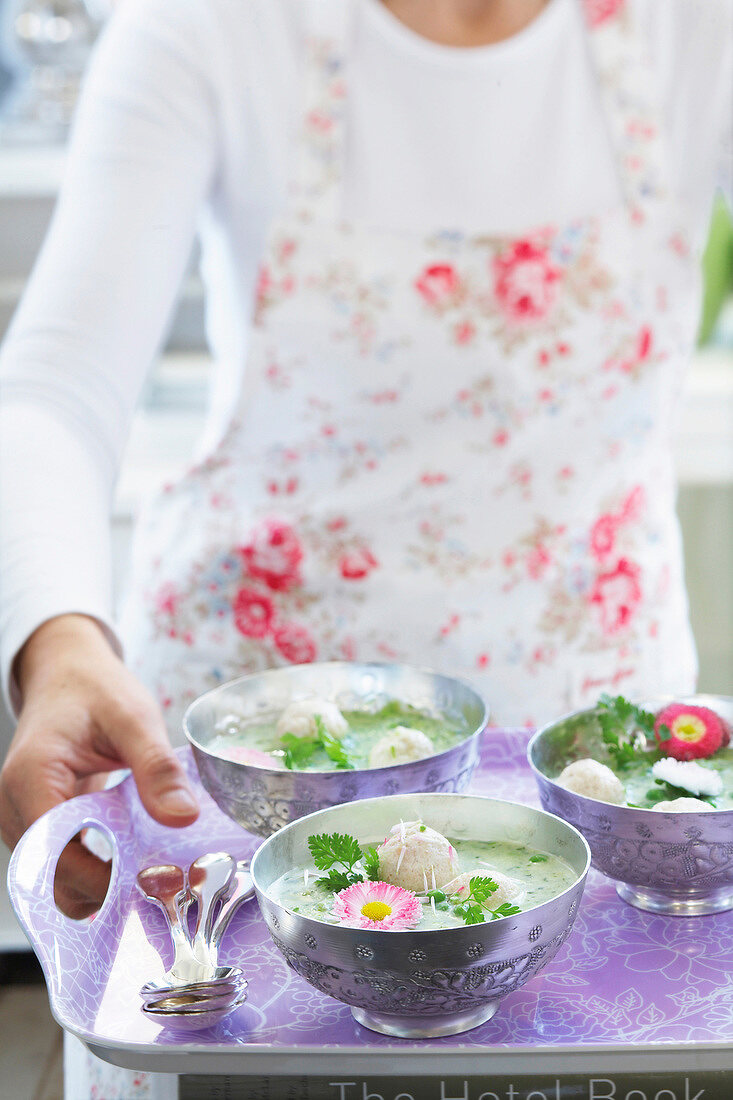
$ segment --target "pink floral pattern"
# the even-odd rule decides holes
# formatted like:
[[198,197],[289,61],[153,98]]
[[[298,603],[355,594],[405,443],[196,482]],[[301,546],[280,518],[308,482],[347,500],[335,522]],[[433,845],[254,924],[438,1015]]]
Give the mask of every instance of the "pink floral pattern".
[[529,240],[522,239],[513,243],[493,258],[494,293],[501,309],[510,321],[519,323],[544,318],[550,310],[557,297],[558,283],[561,278],[561,270],[552,263],[547,247],[541,247]]
[[[470,348],[478,341],[498,342],[505,351],[512,351],[540,334],[555,343],[555,354],[566,355],[569,350],[568,333],[582,313],[593,306],[602,311],[614,291],[614,276],[599,257],[599,227],[592,221],[561,229],[545,227],[518,239],[480,237],[462,240],[455,235],[440,235],[431,241],[432,249],[443,254],[443,260],[423,266],[413,285],[425,310],[447,328],[449,339],[455,347]],[[538,366],[547,366],[552,354],[543,349],[537,355]]]
[[429,306],[440,308],[449,303],[460,301],[461,283],[453,266],[449,264],[433,264],[426,267],[415,281],[416,288]]
[[236,594],[233,605],[234,622],[237,630],[246,637],[255,638],[264,638],[271,632],[274,616],[274,607],[270,598],[252,589],[240,588]]
[[273,630],[273,639],[279,653],[290,663],[306,663],[314,661],[317,656],[317,649],[314,639],[306,627],[295,623],[284,622]]
[[591,27],[597,27],[615,17],[624,10],[625,6],[626,0],[584,0],[586,17]]
[[589,598],[590,603],[598,607],[603,632],[608,635],[616,634],[630,623],[642,599],[641,568],[636,564],[622,557],[611,570],[599,573],[596,577]]
[[343,556],[340,561],[340,571],[343,578],[351,580],[360,580],[366,577],[372,570],[378,566],[378,561],[367,548],[359,548],[354,551]]
[[261,580],[273,591],[286,591],[301,583],[300,568],[303,552],[295,532],[288,524],[273,518],[266,518],[254,532],[251,541],[240,549],[247,574],[253,578]]
[[[440,231],[425,238],[337,223],[346,83],[338,40],[312,41],[311,80],[300,139],[301,168],[294,207],[274,226],[261,267],[255,305],[255,358],[247,366],[249,381],[220,448],[168,490],[148,532],[149,562],[136,584],[148,594],[139,667],[168,710],[172,728],[189,697],[226,678],[278,664],[330,659],[402,660],[468,676],[485,686],[496,722],[531,722],[572,708],[604,688],[691,689],[694,661],[684,605],[667,426],[692,339],[680,302],[693,259],[666,210],[658,169],[659,133],[622,4],[599,0],[587,6],[601,82],[627,198],[625,208],[563,225],[533,227],[512,237]],[[643,254],[643,279],[628,263]],[[664,214],[658,221],[645,219],[651,204]]]

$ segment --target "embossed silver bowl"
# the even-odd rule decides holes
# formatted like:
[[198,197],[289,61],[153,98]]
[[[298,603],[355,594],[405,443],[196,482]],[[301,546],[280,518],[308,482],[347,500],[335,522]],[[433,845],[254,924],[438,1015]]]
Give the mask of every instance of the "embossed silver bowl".
[[[479,739],[488,718],[485,702],[468,684],[430,671],[397,664],[330,662],[287,666],[242,677],[209,691],[193,702],[184,715],[184,729],[193,751],[202,784],[225,813],[251,832],[265,837],[292,821],[322,808],[369,797],[419,791],[460,791],[468,785],[478,759]],[[333,701],[342,709],[376,711],[392,699],[463,724],[468,731],[465,738],[449,749],[422,760],[379,768],[342,771],[291,771],[231,761],[216,754],[210,747],[218,719],[233,712],[245,719],[281,712],[293,699],[315,694]]]
[[[412,1038],[455,1034],[475,1027],[494,1015],[500,999],[527,983],[555,954],[572,929],[590,862],[589,846],[574,827],[542,811],[514,803],[470,795],[421,793],[365,800],[319,812],[292,823],[262,843],[252,860],[251,871],[260,908],[273,940],[291,968],[318,990],[349,1005],[356,1021],[383,1034]],[[290,911],[269,896],[268,889],[287,869],[311,863],[306,838],[316,833],[347,832],[363,841],[380,840],[398,820],[420,820],[453,839],[514,841],[562,857],[576,873],[572,885],[552,899],[522,913],[496,921],[432,931],[370,931],[328,924]]]
[[[607,759],[594,707],[568,714],[540,728],[528,744],[528,758],[537,782],[543,807],[575,826],[588,839],[594,867],[617,882],[617,891],[621,898],[640,909],[680,916],[702,915],[733,908],[733,809],[696,812],[669,812],[607,804],[567,790],[554,780],[568,762],[588,756]],[[709,707],[729,723],[733,722],[733,698],[700,694],[681,697],[640,700],[645,709],[656,711],[674,700]]]

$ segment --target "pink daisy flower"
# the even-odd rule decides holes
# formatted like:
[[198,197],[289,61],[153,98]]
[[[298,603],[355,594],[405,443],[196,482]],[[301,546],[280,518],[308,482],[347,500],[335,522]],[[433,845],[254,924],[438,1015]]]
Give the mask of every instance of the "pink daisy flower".
[[403,930],[415,927],[421,917],[422,910],[420,902],[415,893],[389,883],[368,881],[354,884],[334,895],[332,911],[342,924],[352,927],[374,930]]

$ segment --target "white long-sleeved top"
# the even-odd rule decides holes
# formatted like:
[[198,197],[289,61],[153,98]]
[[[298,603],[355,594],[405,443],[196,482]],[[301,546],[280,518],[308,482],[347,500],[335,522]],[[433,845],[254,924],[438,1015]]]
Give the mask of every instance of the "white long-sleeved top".
[[[285,201],[299,116],[303,42],[313,7],[321,7],[321,26],[335,3],[354,3],[353,55],[350,66],[345,213],[377,225],[425,230],[450,226],[505,234],[602,210],[619,200],[619,187],[578,0],[552,0],[528,29],[497,45],[462,50],[431,43],[402,26],[378,0],[124,0],[100,40],[80,104],[63,188],[49,233],[0,357],[0,633],[3,683],[14,706],[19,701],[10,673],[13,657],[34,628],[54,615],[75,610],[94,616],[115,636],[111,603],[109,513],[118,467],[136,401],[166,326],[198,226],[201,231],[209,339],[217,368],[206,439],[220,434],[246,357],[248,326],[258,262],[269,223]],[[628,0],[646,42],[669,140],[672,181],[684,203],[695,242],[701,247],[716,184],[733,194],[731,103],[733,99],[733,0]]]

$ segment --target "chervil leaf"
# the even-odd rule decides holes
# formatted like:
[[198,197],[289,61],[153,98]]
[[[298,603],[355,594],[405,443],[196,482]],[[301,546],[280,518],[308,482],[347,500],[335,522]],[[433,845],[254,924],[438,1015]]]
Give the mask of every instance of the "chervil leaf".
[[322,876],[316,880],[317,884],[333,892],[339,892],[357,882],[363,882],[363,876],[357,873],[343,872],[332,868],[326,876]]
[[285,750],[284,763],[286,767],[292,770],[302,769],[312,756],[317,746],[316,739],[300,738],[290,733],[286,733],[280,738]]
[[316,732],[313,741],[314,746],[321,746],[329,757],[335,762],[338,768],[353,769],[354,767],[341,743],[326,727],[320,715],[314,715],[314,721]]
[[[639,732],[645,737],[653,740],[655,716],[632,703],[621,695],[614,697],[604,694],[599,699],[596,710],[603,741],[618,767],[622,768],[634,761],[650,756],[644,748],[635,743]],[[655,748],[653,756],[659,755]]]
[[372,881],[379,881],[380,872],[379,871],[379,857],[376,848],[370,846],[362,850],[362,860],[367,878]]
[[353,769],[354,767],[340,741],[326,729],[321,716],[314,715],[315,733],[308,737],[297,737],[291,733],[282,734],[281,742],[285,750],[284,761],[285,766],[292,770],[300,770],[309,762],[317,748],[322,747],[326,753],[336,764],[338,768]]
[[[453,914],[463,920],[465,924],[473,924],[482,923],[486,920],[485,911],[488,907],[486,903],[491,896],[498,888],[498,884],[490,877],[477,875],[471,878],[469,884],[469,892],[466,898],[462,898],[459,902],[454,901],[461,896],[454,893],[449,900],[452,904]],[[445,899],[444,893],[440,891],[429,891],[428,896],[434,896],[438,901],[438,894]]]
[[521,912],[521,908],[508,902],[504,902],[494,910],[490,911],[490,918],[492,921],[507,916],[513,915]]
[[335,864],[341,864],[347,871],[351,871],[362,855],[360,845],[355,838],[347,834],[327,834],[313,835],[308,838],[308,846],[316,866],[320,870],[328,870]]
[[530,857],[529,862],[534,863],[546,862],[549,858],[545,855],[537,854]]
[[470,879],[470,890],[467,901],[471,899],[481,905],[498,889],[498,885],[494,880],[487,876],[475,876]]
[[655,777],[654,782],[657,786],[649,790],[646,794],[647,801],[654,803],[667,800],[673,800],[680,797],[695,797],[709,804],[714,807],[717,805],[712,796],[701,794],[695,795],[685,788],[679,787],[667,781]]
[[353,770],[354,766],[340,742],[337,738],[324,729],[320,737],[320,743],[331,760],[335,762],[339,768],[348,769]]

